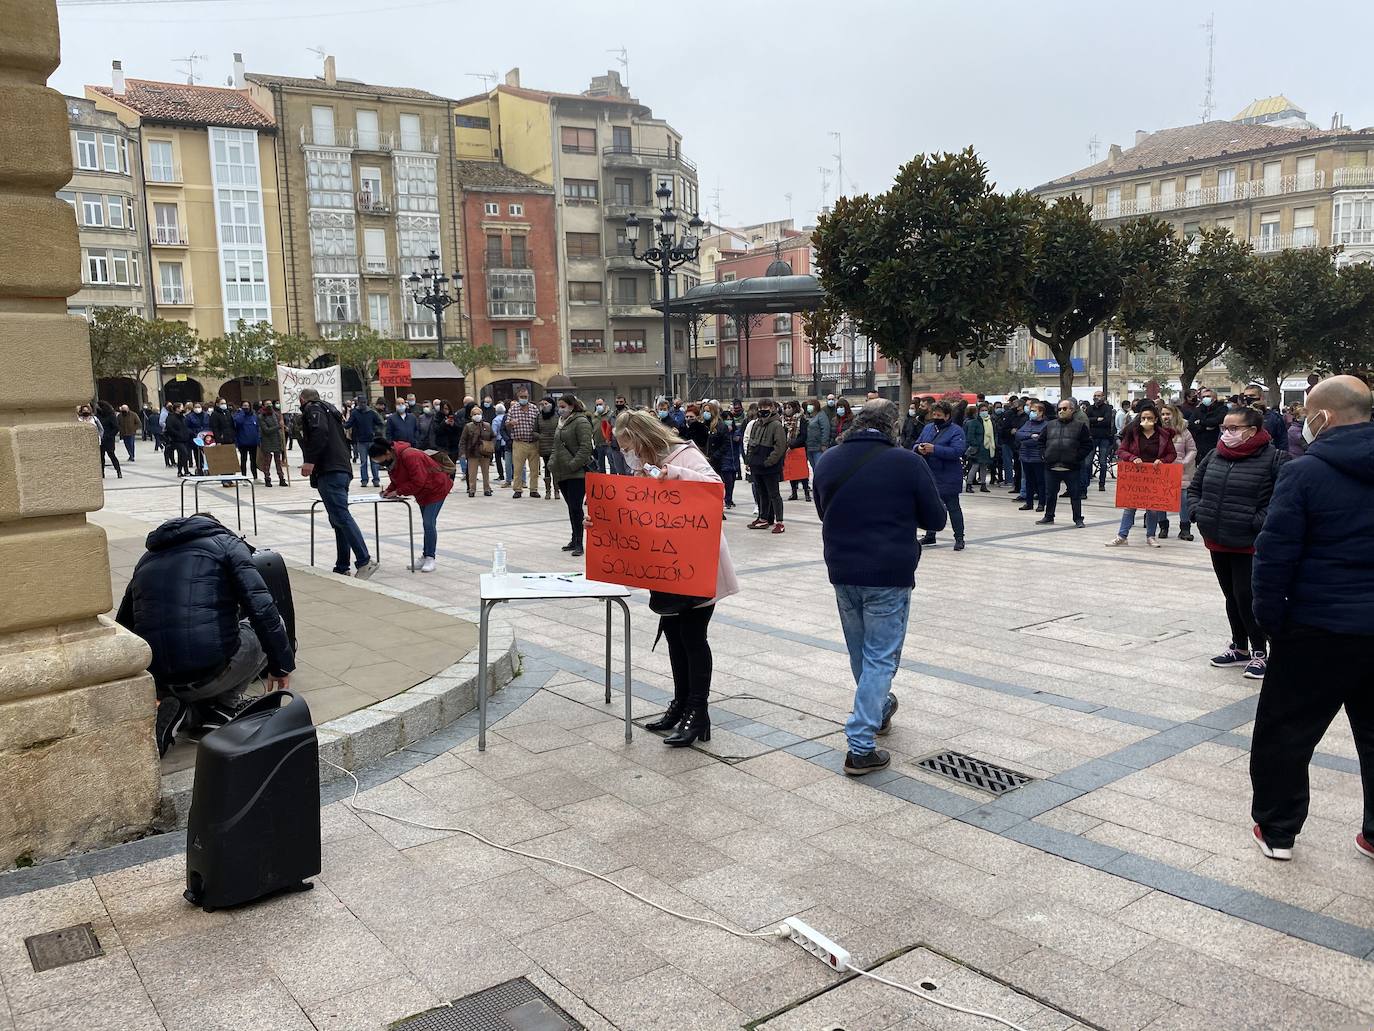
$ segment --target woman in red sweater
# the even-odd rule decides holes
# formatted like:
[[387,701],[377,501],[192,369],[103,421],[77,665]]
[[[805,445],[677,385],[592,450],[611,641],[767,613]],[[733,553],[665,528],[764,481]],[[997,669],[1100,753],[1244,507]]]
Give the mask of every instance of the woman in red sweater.
[[[1173,464],[1176,459],[1172,430],[1159,425],[1158,410],[1152,405],[1148,404],[1141,407],[1134,421],[1125,428],[1118,451],[1118,463],[1136,463]],[[1125,546],[1136,514],[1136,508],[1123,509],[1117,536],[1107,543],[1108,547]],[[1160,547],[1156,534],[1158,525],[1164,516],[1163,512],[1147,510],[1145,514],[1146,544],[1152,547]]]
[[434,572],[436,565],[437,539],[437,517],[454,481],[437,462],[422,450],[413,447],[402,441],[390,442],[380,437],[370,445],[368,453],[375,462],[389,473],[389,484],[382,494],[388,497],[404,495],[413,497],[420,508],[423,528],[423,556],[420,572]]

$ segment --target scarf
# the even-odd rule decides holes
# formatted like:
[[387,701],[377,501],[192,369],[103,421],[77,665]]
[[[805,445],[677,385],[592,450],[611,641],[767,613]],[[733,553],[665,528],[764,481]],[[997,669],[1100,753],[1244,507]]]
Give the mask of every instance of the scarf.
[[1236,460],[1243,459],[1252,455],[1270,443],[1272,439],[1264,428],[1260,426],[1253,435],[1234,448],[1227,446],[1224,442],[1219,440],[1217,446],[1217,451],[1220,456],[1227,459]]
[[995,446],[995,433],[990,415],[986,413],[980,413],[980,419],[983,431],[983,435],[980,450],[986,452],[990,458],[995,454],[994,450]]

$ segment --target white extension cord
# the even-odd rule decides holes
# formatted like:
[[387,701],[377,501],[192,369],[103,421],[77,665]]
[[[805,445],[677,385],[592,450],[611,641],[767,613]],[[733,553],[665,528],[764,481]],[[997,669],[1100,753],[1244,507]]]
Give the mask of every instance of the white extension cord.
[[[354,773],[320,756],[320,761],[346,775],[354,782],[354,790],[346,803],[350,809],[420,829],[464,835],[492,848],[524,858],[560,867],[596,879],[653,908],[679,919],[713,927],[743,939],[763,938],[784,940],[794,937],[793,930],[785,923],[769,931],[755,932],[741,931],[716,920],[682,913],[646,897],[604,875],[555,858],[538,855],[497,843],[468,828],[433,825],[384,812],[359,804],[357,800],[361,785]],[[849,963],[846,953],[843,968],[949,1010],[994,1021],[1014,1031],[1027,1031],[1018,1025],[997,1015],[959,1006],[937,998],[926,992],[882,977]]]

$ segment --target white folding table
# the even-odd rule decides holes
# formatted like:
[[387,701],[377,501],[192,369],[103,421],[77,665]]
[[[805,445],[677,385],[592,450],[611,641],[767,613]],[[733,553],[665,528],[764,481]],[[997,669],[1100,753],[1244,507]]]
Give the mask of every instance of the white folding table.
[[[401,503],[405,505],[408,518],[410,557],[410,569],[412,573],[419,571],[415,561],[415,538],[413,521],[414,511],[409,498],[385,496],[378,494],[349,495],[347,502],[349,506],[364,504],[372,504],[374,508],[375,559],[380,560],[380,539],[379,506],[383,503]],[[311,503],[310,514],[310,564],[313,568],[315,562],[315,517],[318,506],[323,504],[323,499],[317,499]]]
[[486,574],[480,575],[479,663],[478,686],[479,726],[478,751],[485,751],[486,741],[488,633],[490,611],[503,602],[578,599],[596,599],[605,601],[605,702],[611,703],[612,653],[612,604],[619,604],[624,616],[624,704],[625,738],[628,743],[632,737],[632,684],[630,612],[626,599],[630,597],[631,590],[624,586],[589,580],[581,573],[508,573],[501,576]]
[[253,519],[253,533],[257,534],[255,478],[240,474],[228,475],[203,475],[182,477],[180,483],[181,515],[186,516],[184,493],[184,488],[189,481],[193,486],[193,510],[199,512],[198,491],[202,485],[209,483],[234,484],[235,494],[237,528],[242,532],[241,513],[241,494],[240,485],[246,483],[250,486],[251,508]]

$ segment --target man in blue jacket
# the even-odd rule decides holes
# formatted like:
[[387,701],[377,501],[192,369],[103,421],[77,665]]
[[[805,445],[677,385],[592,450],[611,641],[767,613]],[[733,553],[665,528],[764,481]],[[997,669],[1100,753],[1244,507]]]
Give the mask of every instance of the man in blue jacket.
[[413,445],[418,437],[418,424],[415,416],[408,411],[406,402],[397,399],[394,412],[386,417],[385,428],[385,435],[392,443],[400,441]]
[[1306,401],[1306,455],[1284,464],[1256,544],[1253,572],[1253,612],[1272,644],[1260,695],[1251,750],[1253,841],[1271,859],[1287,860],[1309,810],[1308,764],[1318,743],[1344,705],[1360,761],[1364,800],[1362,829],[1354,840],[1358,852],[1374,861],[1374,690],[1369,671],[1374,645],[1374,434],[1370,387],[1353,376],[1335,376],[1313,387]]
[[369,470],[371,475],[371,482],[380,488],[380,468],[368,453],[368,448],[372,443],[384,430],[383,419],[379,413],[358,399],[350,410],[344,422],[344,428],[351,433],[352,442],[359,462],[360,482],[362,486],[369,486]]
[[901,656],[921,549],[917,537],[918,529],[937,530],[945,526],[946,512],[928,466],[912,452],[896,447],[899,430],[898,410],[891,400],[867,402],[855,415],[841,441],[821,455],[813,476],[815,503],[822,522],[824,557],[834,590],[856,687],[852,712],[846,724],[848,752],[844,765],[845,774],[859,776],[886,768],[891,760],[887,751],[876,748],[876,735],[886,734],[899,704],[890,689]]
[[[965,548],[964,524],[960,501],[963,484],[963,459],[966,448],[966,437],[963,429],[952,421],[952,406],[947,402],[939,401],[931,406],[929,420],[918,435],[915,452],[923,458],[929,466],[941,498],[948,512],[948,520],[954,535],[954,551],[961,551]],[[928,528],[920,544],[931,547],[937,543],[935,530]]]

